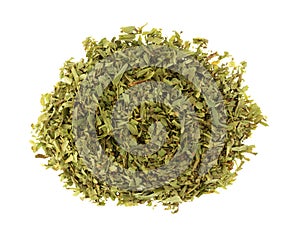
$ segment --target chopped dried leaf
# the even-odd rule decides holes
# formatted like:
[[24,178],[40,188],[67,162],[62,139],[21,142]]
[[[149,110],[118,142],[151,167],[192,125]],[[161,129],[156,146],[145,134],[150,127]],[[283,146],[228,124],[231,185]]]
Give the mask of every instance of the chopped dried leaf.
[[[32,124],[33,132],[32,150],[36,152],[41,151],[45,154],[36,154],[35,157],[48,159],[45,167],[60,171],[60,177],[66,188],[74,191],[74,195],[88,199],[99,205],[104,205],[108,199],[117,200],[119,205],[131,206],[141,204],[154,205],[159,203],[176,213],[180,203],[191,200],[204,194],[214,192],[220,187],[225,187],[234,181],[244,162],[249,159],[245,155],[254,154],[252,145],[247,145],[243,142],[251,136],[252,131],[260,124],[267,125],[266,120],[257,104],[246,95],[247,87],[242,85],[246,62],[237,63],[228,52],[221,54],[207,50],[208,40],[200,37],[195,38],[190,42],[182,40],[180,33],[176,32],[168,38],[162,35],[162,29],[143,30],[144,27],[127,26],[121,28],[121,34],[109,40],[105,38],[98,41],[89,37],[83,43],[87,58],[76,61],[72,59],[66,61],[60,71],[60,79],[52,92],[42,95],[40,102],[43,108],[36,124]],[[136,190],[128,190],[115,186],[95,175],[91,169],[98,169],[99,173],[113,180],[113,175],[121,175],[121,169],[126,170],[131,176],[143,171],[151,181],[155,171],[160,171],[168,177],[168,172],[161,171],[166,164],[173,164],[174,168],[185,169],[172,179],[160,186],[149,189],[143,189],[143,184],[146,179],[142,177],[131,178],[125,175],[122,180],[128,180]],[[97,86],[95,94],[88,94],[88,99],[98,103],[94,115],[81,116],[80,104],[75,109],[75,101],[81,87],[86,86],[86,80],[93,71],[107,71],[101,79],[110,78],[103,87]],[[96,142],[101,146],[106,156],[102,161],[90,160],[91,168],[85,162],[84,157],[79,154],[79,148],[87,155],[94,151],[83,141],[76,139],[72,129],[74,117],[81,117],[76,119],[77,126],[86,123],[96,130]],[[174,98],[173,93],[161,91],[166,102],[155,102],[154,94],[145,88],[140,94],[148,95],[152,100],[139,103],[138,97],[129,95],[127,91],[137,86],[155,81],[163,83],[182,93],[185,98]],[[113,109],[119,99],[125,105],[136,104],[127,120],[111,120]],[[128,55],[126,49],[142,47],[140,58],[145,64],[156,63],[156,66],[132,67],[130,61],[138,55]],[[220,115],[220,104],[213,101],[217,93],[203,81],[210,76],[222,96],[226,115]],[[199,126],[192,130],[186,128],[191,122],[188,115],[183,117],[181,111],[190,103]],[[183,53],[169,53],[166,49],[165,56],[153,59],[155,55],[149,46],[165,46]],[[132,146],[150,146],[150,153],[142,156],[126,151]],[[118,133],[121,140],[128,132],[130,136],[121,147],[114,133],[114,122],[118,122],[118,127],[122,127]],[[101,61],[117,53],[126,63],[122,64],[118,60],[114,63],[108,63],[101,67]],[[196,136],[198,132],[200,137],[193,151],[189,146],[189,136]],[[172,64],[180,64],[181,74],[172,70]],[[205,68],[200,72],[193,64],[194,59]],[[226,132],[222,134],[215,127],[225,128]],[[214,146],[220,146],[220,152],[213,151]],[[211,97],[205,97],[205,90],[210,91]],[[113,161],[113,165],[104,165],[107,160]],[[174,160],[178,150],[183,154]],[[194,80],[201,74],[199,81]],[[120,114],[126,110],[119,109]],[[190,162],[184,160],[186,155]],[[108,170],[111,175],[107,175]]]

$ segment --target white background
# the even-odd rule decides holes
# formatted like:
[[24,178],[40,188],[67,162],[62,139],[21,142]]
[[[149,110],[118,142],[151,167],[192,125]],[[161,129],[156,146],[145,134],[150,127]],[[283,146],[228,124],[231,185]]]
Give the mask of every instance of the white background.
[[[300,40],[299,31],[300,15],[296,0],[274,1],[165,1],[161,0],[141,1],[32,1],[13,0],[0,2],[0,75],[1,79],[0,92],[1,111],[0,122],[1,133],[0,198],[0,234],[73,234],[218,234],[300,234],[299,222],[300,216],[299,169],[300,165],[299,142],[299,67]],[[58,79],[59,69],[65,60],[73,56],[78,59],[85,55],[81,43],[88,35],[98,39],[117,35],[121,26],[132,25],[141,26],[148,21],[148,28],[161,27],[168,36],[172,30],[184,31],[183,38],[188,39],[198,36],[208,38],[210,48],[221,52],[227,50],[238,60],[248,60],[246,82],[250,87],[249,93],[261,107],[263,112],[268,116],[269,127],[257,129],[249,142],[257,145],[256,150],[259,154],[246,163],[236,182],[226,190],[218,194],[207,195],[181,206],[179,213],[174,215],[160,208],[153,209],[145,206],[131,207],[118,207],[111,203],[104,207],[98,207],[88,202],[83,202],[62,187],[56,172],[44,169],[41,165],[43,161],[36,159],[30,149],[30,124],[36,121],[40,109],[39,98],[42,93],[51,92]]]

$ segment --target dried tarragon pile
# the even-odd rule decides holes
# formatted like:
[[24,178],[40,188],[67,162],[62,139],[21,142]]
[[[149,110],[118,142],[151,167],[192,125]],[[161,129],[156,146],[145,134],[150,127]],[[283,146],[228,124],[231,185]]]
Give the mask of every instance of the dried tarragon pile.
[[[83,43],[86,54],[86,58],[76,61],[72,59],[66,61],[60,71],[60,80],[55,86],[53,92],[41,95],[42,112],[36,124],[32,124],[33,132],[32,148],[38,158],[44,158],[48,160],[46,167],[60,172],[60,177],[66,188],[74,191],[74,195],[80,195],[82,199],[86,198],[99,205],[104,205],[108,199],[117,200],[118,205],[130,205],[146,204],[150,206],[160,203],[168,209],[177,212],[180,203],[191,200],[204,194],[214,192],[220,187],[224,188],[233,182],[247,157],[247,153],[253,153],[254,146],[245,145],[244,141],[249,137],[258,124],[267,125],[259,107],[246,94],[247,86],[242,85],[246,62],[236,64],[228,52],[221,54],[207,50],[207,40],[202,38],[194,38],[191,42],[182,40],[180,33],[175,32],[171,37],[165,37],[160,29],[153,29],[149,31],[144,31],[143,27],[121,27],[121,34],[109,40],[105,38],[98,41],[88,37]],[[102,148],[108,158],[121,167],[133,171],[149,172],[169,163],[179,148],[182,128],[177,112],[166,104],[151,102],[144,102],[135,108],[128,120],[128,129],[135,142],[139,144],[147,144],[152,140],[149,132],[152,123],[159,121],[166,131],[165,140],[158,150],[146,156],[140,156],[129,153],[120,147],[114,137],[111,126],[112,109],[116,102],[128,88],[150,81],[163,82],[181,91],[188,99],[197,114],[197,120],[199,124],[200,136],[196,151],[191,153],[192,157],[187,167],[174,178],[156,188],[131,190],[119,188],[98,177],[87,163],[80,155],[76,147],[74,132],[72,128],[75,100],[82,83],[99,62],[115,53],[123,51],[128,48],[141,47],[147,51],[146,46],[163,46],[185,51],[202,65],[213,79],[223,99],[226,118],[220,118],[227,132],[222,137],[223,144],[219,156],[204,157],[210,146],[212,122],[211,105],[186,77],[195,75],[195,71],[188,70],[185,74],[180,74],[162,66],[152,66],[145,68],[136,67],[122,72],[112,71],[118,77],[117,82],[112,82],[106,87],[95,111],[94,125],[96,130],[98,143]],[[172,60],[172,54],[160,59],[167,61]],[[202,174],[198,174],[204,166],[210,167]],[[143,179],[137,179],[141,182],[133,182],[142,184]],[[119,174],[116,169],[113,174]],[[193,136],[193,131],[188,133]],[[180,100],[176,104],[180,106]]]

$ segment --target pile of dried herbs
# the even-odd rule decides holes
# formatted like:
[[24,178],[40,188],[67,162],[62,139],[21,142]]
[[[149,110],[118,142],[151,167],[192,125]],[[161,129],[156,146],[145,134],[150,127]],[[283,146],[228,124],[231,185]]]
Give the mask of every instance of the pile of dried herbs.
[[[207,50],[207,40],[202,38],[194,38],[192,42],[182,40],[180,34],[176,32],[170,37],[165,37],[160,29],[145,31],[141,28],[131,26],[121,28],[121,34],[109,40],[105,38],[98,41],[88,37],[83,43],[87,57],[76,62],[71,59],[66,61],[60,72],[60,81],[56,84],[53,92],[42,95],[41,102],[43,109],[37,123],[33,125],[33,135],[32,148],[38,158],[48,159],[46,166],[60,172],[60,177],[66,188],[73,190],[74,194],[86,198],[100,205],[104,205],[107,199],[117,200],[119,205],[136,205],[140,204],[155,205],[159,203],[176,213],[180,203],[191,200],[204,194],[214,192],[220,187],[224,188],[233,182],[244,161],[249,159],[244,155],[252,152],[254,146],[245,145],[244,141],[249,137],[258,124],[266,125],[265,118],[257,105],[246,94],[247,87],[242,85],[246,62],[236,64],[228,52],[221,54]],[[114,131],[119,119],[111,117],[123,112],[122,106],[134,104],[127,119],[123,123],[119,131]],[[94,112],[84,113],[84,102],[97,101]],[[87,158],[93,151],[94,146],[99,144],[101,151],[100,156]],[[182,111],[189,103],[195,119],[188,119],[189,115]],[[94,136],[81,126],[83,122],[94,128]],[[106,86],[101,86],[95,81],[88,78],[106,79]],[[155,91],[160,94],[164,101],[153,99]],[[206,84],[204,78],[211,78],[214,86]],[[144,64],[136,63],[141,57]],[[135,87],[140,87],[135,92],[131,89]],[[144,101],[140,96],[149,96]],[[133,151],[135,145],[141,146]],[[86,99],[77,99],[84,95]],[[181,153],[174,160],[177,152]],[[115,60],[105,60],[111,57]],[[195,61],[201,65],[197,67]],[[165,164],[171,167],[164,168]]]

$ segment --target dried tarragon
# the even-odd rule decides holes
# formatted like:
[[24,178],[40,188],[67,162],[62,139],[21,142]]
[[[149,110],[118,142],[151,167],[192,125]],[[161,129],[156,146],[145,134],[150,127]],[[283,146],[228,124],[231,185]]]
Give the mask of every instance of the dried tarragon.
[[[86,58],[76,61],[72,58],[66,61],[60,71],[60,80],[55,86],[53,92],[41,95],[42,112],[36,124],[32,124],[33,134],[32,148],[38,158],[44,158],[48,160],[46,167],[60,172],[60,177],[66,188],[74,191],[74,195],[80,195],[82,199],[86,198],[99,205],[104,205],[108,199],[117,200],[118,205],[130,205],[146,204],[150,206],[160,203],[168,209],[177,212],[180,203],[191,200],[204,194],[214,192],[220,187],[224,188],[233,182],[247,157],[247,153],[255,154],[253,150],[254,146],[243,144],[258,124],[267,125],[258,105],[246,95],[247,87],[242,85],[246,62],[236,63],[227,51],[221,55],[217,52],[212,52],[207,49],[207,40],[203,38],[194,38],[191,42],[182,40],[180,33],[175,32],[170,38],[163,36],[162,30],[155,28],[149,31],[144,31],[143,27],[121,27],[121,34],[109,40],[105,38],[98,41],[88,37],[83,43],[86,54]],[[91,167],[97,168],[97,163],[91,166],[79,155],[72,126],[74,112],[79,110],[74,109],[76,97],[83,82],[94,69],[98,63],[118,52],[122,53],[126,49],[141,47],[147,52],[147,46],[162,46],[184,51],[202,65],[213,79],[222,96],[227,118],[222,120],[227,132],[222,136],[224,144],[217,158],[205,159],[204,154],[210,147],[210,141],[212,134],[212,116],[209,110],[212,106],[186,77],[193,78],[196,71],[192,68],[180,74],[162,66],[152,66],[144,68],[136,67],[128,70],[126,66],[115,72],[113,65],[106,63],[106,68],[116,75],[111,83],[106,87],[95,111],[94,125],[96,130],[97,139],[107,157],[121,167],[133,171],[149,172],[169,163],[178,150],[182,131],[182,127],[176,111],[167,105],[157,102],[144,102],[134,109],[127,126],[133,141],[140,144],[146,144],[151,142],[151,128],[158,133],[164,130],[165,141],[159,148],[146,156],[139,156],[126,152],[116,141],[113,134],[110,121],[113,107],[121,95],[128,103],[130,98],[125,91],[130,88],[151,81],[162,82],[179,90],[187,97],[197,114],[197,120],[201,131],[197,149],[186,168],[178,176],[158,187],[150,189],[130,190],[118,187],[97,177]],[[174,60],[174,55],[170,53],[163,58],[158,58],[167,63]],[[209,166],[203,174],[199,174],[202,165]],[[149,62],[151,53],[144,55],[143,59]],[[143,179],[137,178],[135,184],[142,184]],[[118,174],[116,167],[110,166],[110,170]],[[153,128],[152,124],[158,121],[162,124]],[[87,116],[85,121],[93,121],[92,117]],[[183,100],[178,100],[176,105],[182,105]],[[179,165],[184,165],[184,161],[178,161]],[[193,136],[193,131],[188,133]],[[219,145],[216,140],[214,144]]]

